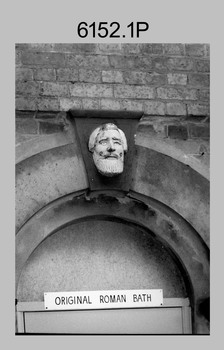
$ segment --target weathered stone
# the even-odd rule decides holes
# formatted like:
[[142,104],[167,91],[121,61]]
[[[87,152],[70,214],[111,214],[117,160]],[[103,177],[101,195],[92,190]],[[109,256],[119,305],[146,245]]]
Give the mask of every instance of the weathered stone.
[[164,73],[167,72],[167,59],[163,57],[155,57],[157,58],[152,58],[152,66],[151,68],[155,71],[160,73]]
[[194,73],[196,74],[189,74],[189,84],[190,84],[195,87],[199,86],[200,87],[208,87],[210,83],[210,78],[208,74]]
[[16,91],[18,94],[27,95],[31,95],[38,96],[40,91],[39,84],[38,82],[30,81],[17,81],[16,84]]
[[182,103],[176,102],[170,102],[166,104],[167,112],[168,115],[182,116],[186,116],[187,112],[186,107],[187,106]]
[[187,104],[187,107],[188,115],[202,116],[209,115],[209,106],[205,104],[193,103],[189,104]]
[[155,97],[155,92],[153,88],[146,86],[138,86],[120,85],[114,87],[114,92],[115,98],[128,98],[151,99]]
[[207,60],[200,60],[196,61],[196,70],[199,72],[209,72],[210,70],[210,62]]
[[163,102],[157,101],[148,101],[150,102],[145,102],[144,106],[145,106],[144,110],[146,114],[155,115],[165,115],[165,104]]
[[16,130],[18,133],[27,134],[37,134],[38,132],[38,125],[36,121],[32,118],[28,118],[30,117],[26,118],[16,118]]
[[47,96],[68,96],[69,94],[69,92],[68,85],[64,83],[50,82],[43,82],[41,85],[41,91],[42,95]]
[[181,58],[172,57],[174,58],[169,58],[167,61],[167,65],[168,69],[172,70],[189,71],[193,70],[194,66],[194,62],[191,58],[179,57]]
[[187,74],[174,73],[170,73],[167,75],[168,79],[168,84],[175,85],[186,85],[187,83]]
[[33,70],[29,68],[16,67],[16,80],[21,80],[25,81],[29,80],[33,80]]
[[55,43],[57,44],[53,44],[54,48],[55,51],[73,53],[95,53],[97,49],[97,45],[93,43]]
[[15,106],[17,110],[36,110],[37,102],[37,100],[35,96],[34,97],[26,96],[27,97],[19,96],[21,97],[16,97]]
[[123,83],[123,73],[121,71],[117,71],[116,70],[112,71],[102,71],[102,81],[106,83]]
[[168,125],[168,137],[170,137],[172,139],[176,139],[187,140],[188,136],[188,134],[187,127],[183,125]]
[[187,44],[185,45],[186,55],[191,56],[205,56],[205,45],[203,44]]
[[208,125],[199,125],[191,124],[189,127],[189,129],[190,137],[195,138],[202,138],[209,139],[210,135],[210,129]]
[[82,101],[83,105],[83,109],[92,110],[90,109],[96,110],[100,109],[100,100],[95,98],[83,98]]
[[108,57],[103,55],[82,55],[66,54],[66,58],[67,66],[70,67],[77,67],[75,68],[81,67],[85,67],[91,69],[96,69],[105,68],[109,67],[109,64]]
[[129,111],[143,111],[144,107],[144,106],[143,102],[139,101],[132,100],[134,99],[128,100],[122,99],[121,101],[122,109]]
[[79,81],[82,82],[100,83],[101,81],[101,71],[92,70],[88,69],[89,70],[81,69],[79,71]]
[[72,108],[82,109],[82,103],[81,99],[71,98],[60,98],[59,100],[60,106],[60,110],[65,111],[67,111]]
[[141,44],[139,45],[140,49],[140,52],[143,54],[162,54],[163,52],[163,48],[162,44]]
[[60,81],[74,82],[78,81],[78,71],[77,69],[67,68],[60,68],[58,69],[57,70],[57,80]]
[[53,52],[41,52],[23,51],[21,55],[21,60],[22,64],[26,65],[35,66],[44,66],[53,67],[51,66],[57,67],[61,67],[65,66],[65,56],[63,53]]
[[198,89],[198,99],[200,100],[209,102],[210,98],[210,90],[208,89]]
[[104,84],[106,85],[100,84],[102,85],[97,84],[83,83],[78,83],[70,86],[70,90],[71,96],[84,97],[113,97],[113,88],[109,85]]
[[197,100],[197,91],[196,89],[182,88],[174,88],[168,87],[170,88],[163,87],[159,87],[161,88],[157,88],[157,94],[159,98],[164,99],[170,99],[189,100]]
[[111,99],[101,99],[100,103],[101,107],[101,109],[110,110],[120,110],[121,108],[121,104],[119,100]]
[[98,44],[98,48],[100,52],[108,54],[115,53],[122,53],[122,44],[112,44],[114,43],[107,44],[103,43],[105,44]]
[[167,55],[171,55],[175,56],[184,55],[184,44],[166,44],[162,45],[164,46],[164,54]]
[[39,134],[51,134],[63,131],[64,127],[63,125],[48,121],[39,121]]
[[56,79],[56,73],[54,69],[50,68],[39,68],[35,70],[34,74],[34,78],[35,80],[46,81],[55,81]]
[[59,100],[55,98],[47,98],[41,97],[43,98],[39,98],[37,102],[37,106],[38,110],[43,111],[58,111],[60,106],[59,104]]

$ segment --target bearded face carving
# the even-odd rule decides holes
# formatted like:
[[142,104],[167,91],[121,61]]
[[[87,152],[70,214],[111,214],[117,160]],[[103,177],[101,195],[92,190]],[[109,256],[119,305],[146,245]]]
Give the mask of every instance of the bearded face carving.
[[93,154],[93,160],[96,167],[99,173],[103,175],[108,177],[112,177],[120,174],[123,172],[124,162],[124,155],[127,150],[127,143],[125,135],[122,130],[118,129],[116,125],[111,123],[107,123],[100,126],[94,130],[90,136],[89,141],[89,149]]

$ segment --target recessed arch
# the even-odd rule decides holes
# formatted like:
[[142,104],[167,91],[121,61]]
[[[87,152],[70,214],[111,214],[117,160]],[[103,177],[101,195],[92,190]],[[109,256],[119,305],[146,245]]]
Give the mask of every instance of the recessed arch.
[[148,197],[134,193],[125,194],[121,192],[117,192],[105,193],[97,191],[89,194],[85,191],[81,193],[71,194],[53,202],[37,213],[21,228],[16,237],[16,281],[18,285],[20,275],[27,260],[34,251],[46,238],[60,229],[74,222],[87,219],[93,217],[105,217],[117,220],[121,220],[129,222],[133,225],[139,225],[152,232],[171,249],[179,261],[188,276],[189,283],[192,287],[192,293],[191,297],[193,310],[194,324],[196,328],[202,323],[199,308],[202,301],[206,300],[209,296],[209,260],[208,249],[198,234],[187,222],[171,209],[156,201]]

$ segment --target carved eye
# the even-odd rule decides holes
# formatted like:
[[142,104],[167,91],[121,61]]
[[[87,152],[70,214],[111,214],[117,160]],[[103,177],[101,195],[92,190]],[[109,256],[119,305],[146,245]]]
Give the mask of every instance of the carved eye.
[[106,145],[107,143],[107,141],[106,140],[102,140],[98,142],[102,145]]

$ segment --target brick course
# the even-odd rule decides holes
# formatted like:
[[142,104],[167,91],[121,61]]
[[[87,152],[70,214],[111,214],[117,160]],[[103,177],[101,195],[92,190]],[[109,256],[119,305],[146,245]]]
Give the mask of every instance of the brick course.
[[[134,110],[143,111],[145,115],[164,118],[173,117],[179,120],[190,118],[197,120],[209,116],[209,95],[210,76],[209,45],[200,43],[192,44],[175,43],[169,44],[89,44],[37,44],[17,44],[15,57],[16,71],[16,110],[21,111],[66,111],[72,108],[85,109]],[[208,138],[208,131],[205,126],[201,127],[190,124],[188,138]],[[169,137],[174,137],[174,129],[168,128]],[[179,137],[185,136],[185,129],[179,129]],[[22,126],[18,124],[21,131]]]

